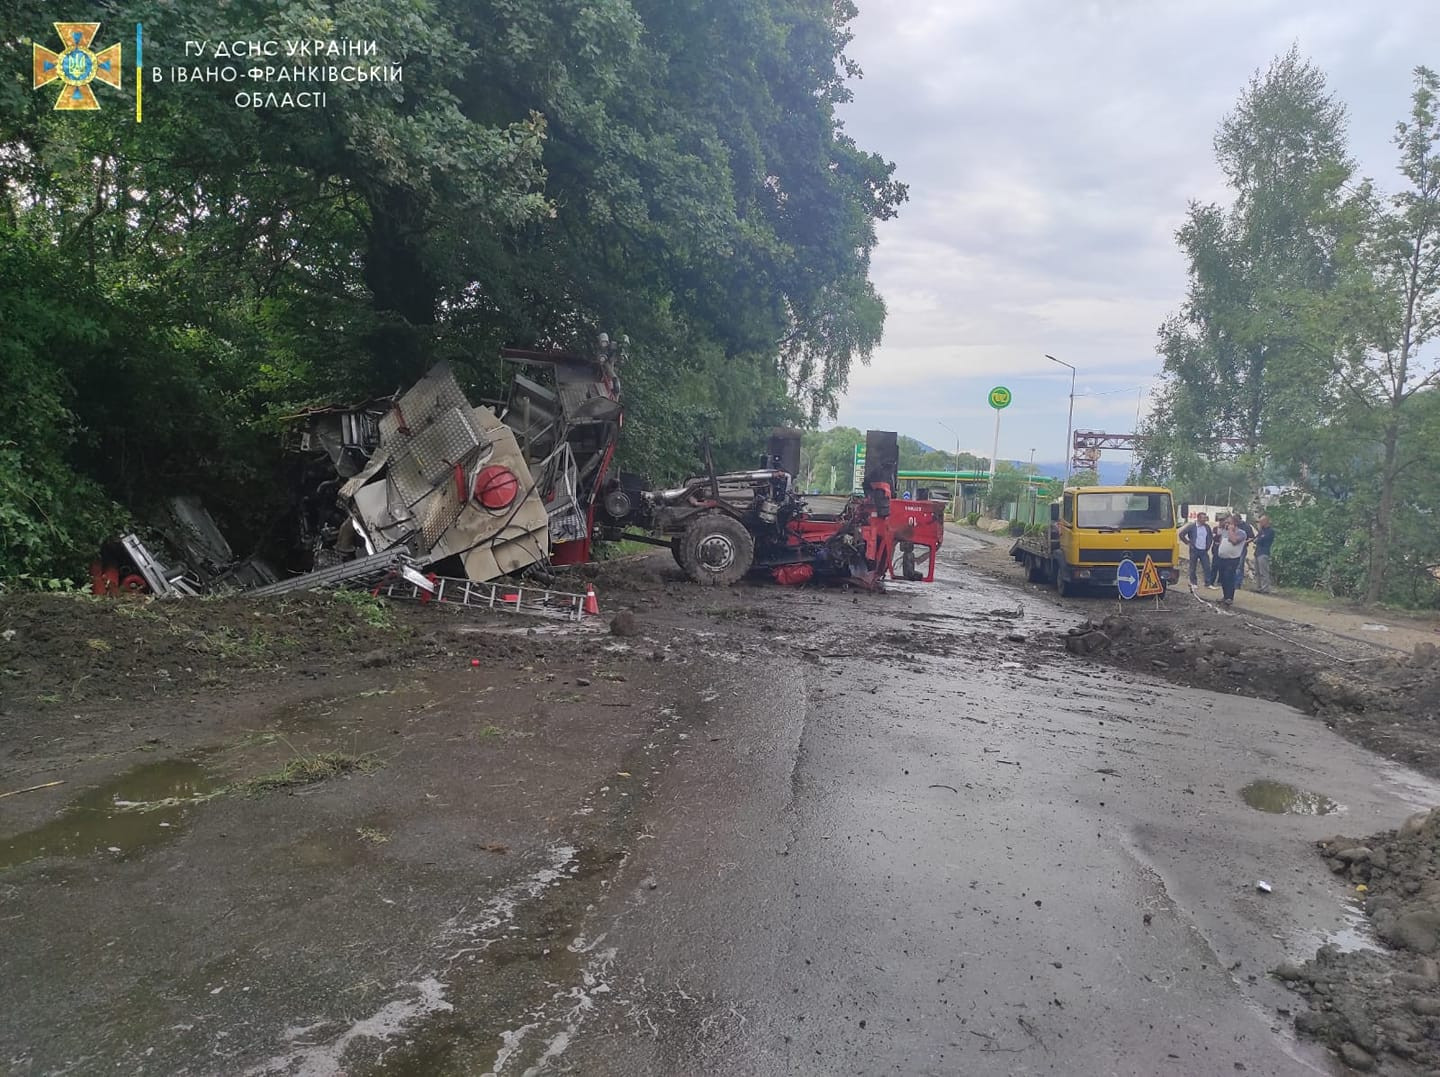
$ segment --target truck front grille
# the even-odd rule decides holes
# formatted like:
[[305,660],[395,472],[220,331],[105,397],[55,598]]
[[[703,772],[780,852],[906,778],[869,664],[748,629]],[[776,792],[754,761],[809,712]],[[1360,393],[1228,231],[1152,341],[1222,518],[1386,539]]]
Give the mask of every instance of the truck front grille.
[[1080,548],[1079,553],[1079,563],[1116,564],[1127,558],[1138,564],[1142,563],[1147,556],[1151,557],[1157,566],[1171,566],[1173,551],[1168,549]]

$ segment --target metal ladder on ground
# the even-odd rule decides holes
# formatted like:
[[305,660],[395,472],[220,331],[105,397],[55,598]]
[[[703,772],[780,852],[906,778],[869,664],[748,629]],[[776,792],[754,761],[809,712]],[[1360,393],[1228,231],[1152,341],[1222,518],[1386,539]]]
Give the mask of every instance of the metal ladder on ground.
[[423,603],[435,602],[474,608],[496,609],[578,622],[582,620],[587,595],[501,581],[480,583],[466,579],[445,577],[424,577],[424,587],[407,574],[404,578],[385,580],[371,592],[378,596],[417,600]]
[[338,565],[242,592],[247,597],[265,597],[356,582],[368,578],[398,572],[414,572],[414,561],[404,550],[391,550],[355,559]]
[[183,596],[196,596],[200,593],[188,578],[183,567],[172,569],[168,568],[155,558],[134,533],[122,536],[121,545],[144,578],[152,594],[158,597]]

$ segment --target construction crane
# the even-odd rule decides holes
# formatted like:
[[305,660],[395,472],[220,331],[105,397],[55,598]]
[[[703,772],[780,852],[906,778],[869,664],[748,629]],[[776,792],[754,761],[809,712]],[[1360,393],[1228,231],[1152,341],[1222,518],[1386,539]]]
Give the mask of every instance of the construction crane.
[[[1135,452],[1141,450],[1149,436],[1135,433],[1112,433],[1097,431],[1077,431],[1073,433],[1071,469],[1076,470],[1097,470],[1103,449]],[[1234,455],[1245,450],[1248,446],[1246,439],[1222,437],[1209,440],[1219,454]]]

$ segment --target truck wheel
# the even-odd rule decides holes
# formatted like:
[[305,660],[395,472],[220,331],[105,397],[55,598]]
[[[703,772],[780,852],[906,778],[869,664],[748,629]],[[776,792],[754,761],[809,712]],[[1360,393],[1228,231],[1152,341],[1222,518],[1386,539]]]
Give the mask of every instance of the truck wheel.
[[1047,578],[1047,573],[1040,560],[1032,555],[1027,555],[1025,561],[1027,573],[1027,581],[1031,583],[1045,583]]
[[688,571],[684,558],[683,549],[683,541],[684,535],[672,537],[670,545],[672,556],[676,564],[684,571]]
[[1054,569],[1054,582],[1057,593],[1061,598],[1072,597],[1075,593],[1077,585],[1066,576],[1063,564],[1056,563]]
[[727,586],[740,580],[752,567],[754,556],[754,538],[742,522],[726,514],[712,511],[702,514],[689,525],[680,539],[680,550],[677,559],[693,581],[706,586]]

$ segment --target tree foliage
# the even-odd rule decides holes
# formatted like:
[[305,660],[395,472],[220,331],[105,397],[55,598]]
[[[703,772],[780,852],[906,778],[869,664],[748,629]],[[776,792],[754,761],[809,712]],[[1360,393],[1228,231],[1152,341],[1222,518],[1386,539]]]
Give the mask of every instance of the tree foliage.
[[599,331],[630,337],[621,464],[663,481],[696,469],[699,438],[708,436],[722,465],[751,460],[767,429],[833,412],[853,363],[869,360],[885,315],[867,276],[876,223],[893,215],[906,196],[889,163],[853,143],[835,115],[858,71],[844,54],[855,9],[847,0],[297,0],[293,3],[138,0],[124,15],[146,25],[148,62],[181,63],[184,40],[375,39],[379,61],[403,65],[403,80],[328,87],[328,109],[236,108],[233,84],[147,84],[143,125],[126,122],[108,89],[103,112],[59,114],[27,84],[32,39],[47,44],[54,13],[36,0],[19,0],[0,13],[0,165],[0,272],[4,320],[2,452],[23,462],[0,479],[0,572],[73,570],[127,511],[143,514],[161,493],[201,491],[229,528],[260,544],[277,512],[275,419],[318,399],[356,399],[402,387],[438,358],[452,359],[479,396],[495,395],[506,376],[495,356],[500,345],[591,347]]
[[1434,463],[1434,440],[1440,429],[1417,429],[1416,412],[1410,405],[1418,393],[1432,393],[1440,375],[1440,360],[1422,354],[1440,335],[1440,122],[1435,105],[1440,79],[1427,68],[1416,69],[1410,116],[1397,125],[1398,170],[1407,185],[1383,203],[1367,202],[1371,210],[1356,245],[1345,309],[1350,333],[1338,364],[1338,376],[1346,391],[1342,415],[1349,430],[1361,430],[1379,439],[1378,498],[1365,597],[1373,603],[1384,593],[1403,475],[1418,464]]
[[[819,491],[827,494],[852,492],[854,448],[865,443],[866,433],[854,427],[836,426],[824,431],[808,431],[803,435],[799,481],[802,489]],[[957,453],[931,449],[912,437],[901,435],[897,440],[900,470],[954,471],[957,463]],[[958,455],[959,469],[963,471],[988,469],[988,459],[964,451]]]
[[1345,109],[1328,90],[1323,74],[1292,49],[1252,81],[1215,136],[1216,159],[1234,195],[1229,207],[1193,202],[1177,237],[1191,269],[1185,304],[1159,330],[1165,377],[1152,425],[1161,436],[1151,442],[1148,465],[1160,456],[1184,468],[1183,458],[1213,453],[1217,437],[1239,438],[1252,454],[1263,439],[1287,438],[1316,417],[1304,388],[1329,366],[1330,356],[1305,315],[1334,284],[1347,207],[1345,187],[1354,170],[1345,147]]
[[[1177,238],[1190,263],[1190,287],[1184,307],[1160,328],[1165,383],[1143,464],[1147,474],[1169,474],[1178,489],[1217,489],[1217,480],[1237,487],[1236,503],[1248,506],[1262,481],[1290,487],[1296,494],[1272,510],[1277,526],[1276,566],[1295,582],[1366,600],[1422,604],[1440,602],[1440,545],[1433,516],[1440,492],[1440,359],[1433,351],[1440,329],[1440,81],[1428,68],[1416,68],[1408,116],[1395,127],[1399,188],[1387,196],[1370,180],[1354,183],[1344,140],[1344,109],[1326,90],[1323,76],[1292,50],[1253,82],[1215,140],[1218,158],[1235,195],[1231,207],[1194,206]],[[1233,464],[1222,463],[1210,433],[1240,437],[1246,449]]]

